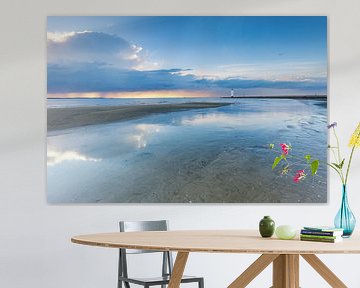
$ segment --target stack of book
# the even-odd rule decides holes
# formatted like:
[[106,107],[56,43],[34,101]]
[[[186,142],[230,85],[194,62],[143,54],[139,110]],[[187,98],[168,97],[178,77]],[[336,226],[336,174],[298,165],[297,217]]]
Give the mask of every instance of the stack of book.
[[329,227],[304,227],[301,231],[300,235],[300,239],[303,241],[311,241],[322,242],[335,243],[341,241],[342,241],[343,229],[339,228]]

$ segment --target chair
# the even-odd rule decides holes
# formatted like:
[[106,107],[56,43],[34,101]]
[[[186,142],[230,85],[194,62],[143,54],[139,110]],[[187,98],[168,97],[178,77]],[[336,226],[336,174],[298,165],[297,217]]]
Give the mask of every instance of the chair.
[[[125,288],[131,288],[130,283],[139,285],[148,288],[151,286],[160,286],[164,288],[168,285],[172,271],[173,265],[172,253],[168,251],[165,252],[144,250],[126,249],[119,249],[118,281],[118,288],[122,288],[122,284],[124,283]],[[163,253],[162,268],[162,273],[161,277],[145,278],[133,278],[128,276],[127,261],[127,254],[140,254],[143,253]],[[149,231],[168,231],[168,224],[167,220],[160,220],[158,221],[120,221],[120,232]],[[184,275],[180,283],[198,283],[198,288],[204,288],[204,279],[201,277],[186,276]]]

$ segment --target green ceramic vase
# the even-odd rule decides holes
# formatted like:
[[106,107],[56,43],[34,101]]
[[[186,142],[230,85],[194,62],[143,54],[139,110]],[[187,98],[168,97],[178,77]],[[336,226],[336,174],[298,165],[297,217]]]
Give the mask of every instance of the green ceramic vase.
[[259,223],[259,231],[262,237],[272,237],[274,233],[275,229],[275,223],[271,218],[270,216],[264,216],[264,217]]

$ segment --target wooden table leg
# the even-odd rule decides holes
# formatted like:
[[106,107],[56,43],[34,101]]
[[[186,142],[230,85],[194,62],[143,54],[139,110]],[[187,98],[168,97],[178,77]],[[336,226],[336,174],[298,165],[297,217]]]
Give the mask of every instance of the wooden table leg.
[[169,288],[178,288],[180,287],[181,279],[182,279],[186,264],[188,258],[189,252],[178,252],[176,258],[173,269],[168,287]]
[[316,255],[312,254],[302,254],[301,256],[316,270],[331,287],[338,288],[347,288],[347,286],[329,269]]
[[273,288],[299,288],[299,255],[287,254],[282,254],[274,260],[273,265]]
[[245,287],[255,278],[271,263],[280,255],[277,254],[263,254],[244,271],[239,277],[228,286],[228,288],[243,288]]

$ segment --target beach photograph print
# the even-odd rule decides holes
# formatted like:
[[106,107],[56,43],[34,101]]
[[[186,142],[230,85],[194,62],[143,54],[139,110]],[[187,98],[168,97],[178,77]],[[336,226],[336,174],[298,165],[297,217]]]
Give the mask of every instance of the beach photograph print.
[[48,16],[47,22],[47,198],[49,203],[321,203],[327,203],[327,18],[323,16],[178,16]]

